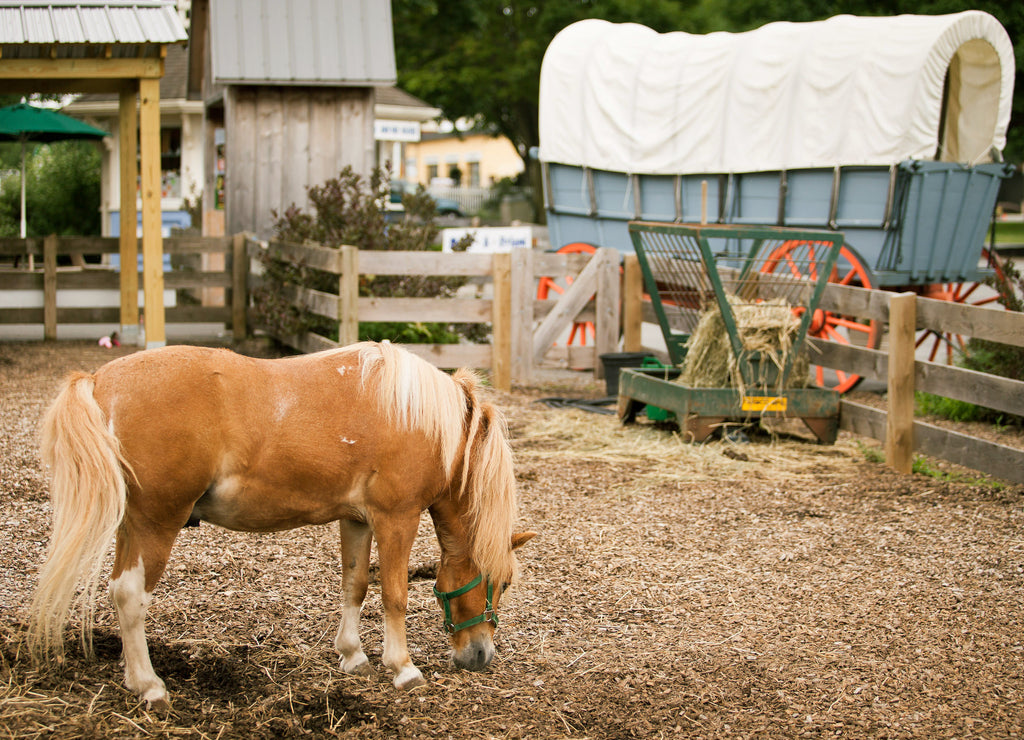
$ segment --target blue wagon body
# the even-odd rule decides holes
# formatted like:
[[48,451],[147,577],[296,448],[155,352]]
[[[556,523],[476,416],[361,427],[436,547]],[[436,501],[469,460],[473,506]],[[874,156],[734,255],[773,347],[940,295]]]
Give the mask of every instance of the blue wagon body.
[[879,287],[982,280],[989,271],[978,260],[1002,180],[1013,172],[1009,165],[991,163],[968,167],[956,163],[908,160],[892,167],[867,166],[719,175],[631,175],[556,163],[544,163],[545,194],[551,243],[559,247],[577,241],[632,252],[628,223],[632,220],[684,223],[713,223],[833,229],[844,233],[846,243],[871,269]]

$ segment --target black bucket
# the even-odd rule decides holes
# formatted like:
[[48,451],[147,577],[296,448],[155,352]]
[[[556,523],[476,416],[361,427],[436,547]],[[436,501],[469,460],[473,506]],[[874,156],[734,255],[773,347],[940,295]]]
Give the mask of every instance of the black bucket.
[[601,353],[600,358],[604,372],[607,396],[618,396],[619,373],[622,368],[641,368],[645,359],[654,357],[649,353],[643,352]]

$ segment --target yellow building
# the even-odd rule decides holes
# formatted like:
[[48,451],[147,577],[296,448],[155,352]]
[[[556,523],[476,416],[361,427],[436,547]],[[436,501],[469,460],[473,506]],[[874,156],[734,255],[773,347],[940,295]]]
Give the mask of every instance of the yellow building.
[[[515,177],[524,170],[523,162],[512,143],[505,137],[478,131],[434,133],[424,131],[420,141],[407,144],[405,148],[405,174],[407,180],[425,185],[456,185],[472,188],[486,188],[505,177]],[[456,170],[459,177],[452,177]]]

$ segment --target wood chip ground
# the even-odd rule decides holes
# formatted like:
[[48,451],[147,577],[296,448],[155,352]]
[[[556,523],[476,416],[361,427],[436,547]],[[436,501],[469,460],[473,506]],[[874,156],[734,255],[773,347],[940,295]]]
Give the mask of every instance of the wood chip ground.
[[[170,689],[174,709],[167,715],[152,714],[122,687],[118,639],[110,605],[101,603],[95,636],[98,660],[86,662],[73,646],[64,669],[37,673],[26,658],[23,641],[26,610],[47,538],[47,484],[37,456],[37,421],[68,370],[93,369],[120,353],[81,343],[0,344],[0,627],[0,738],[194,737],[199,738],[647,738],[680,737],[1009,738],[1024,734],[1024,487],[990,481],[896,475],[864,455],[875,443],[842,435],[835,446],[814,445],[805,437],[755,435],[749,445],[721,441],[694,447],[649,424],[624,428],[613,418],[536,403],[543,396],[601,392],[594,384],[543,385],[494,396],[508,414],[516,457],[523,527],[540,533],[521,553],[522,579],[502,601],[496,660],[486,673],[467,673],[451,667],[430,577],[438,551],[426,518],[413,553],[408,628],[411,652],[430,683],[407,694],[395,691],[385,668],[373,680],[340,674],[332,642],[340,615],[337,538],[330,525],[254,537],[205,526],[184,530],[151,609],[149,636],[155,665]],[[379,667],[382,635],[379,588],[371,585],[362,631],[370,661]]]

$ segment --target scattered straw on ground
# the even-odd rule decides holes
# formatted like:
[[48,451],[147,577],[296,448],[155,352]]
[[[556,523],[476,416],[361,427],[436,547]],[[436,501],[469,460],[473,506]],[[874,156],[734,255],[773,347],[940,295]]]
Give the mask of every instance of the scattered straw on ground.
[[[755,434],[753,443],[690,446],[651,426],[619,428],[614,420],[534,403],[552,388],[523,389],[496,397],[509,414],[525,525],[540,532],[521,552],[523,579],[502,601],[495,662],[486,674],[452,669],[430,580],[412,580],[407,621],[411,653],[431,683],[408,694],[395,691],[384,668],[372,680],[341,675],[331,644],[340,614],[336,532],[329,525],[255,537],[204,526],[183,531],[154,601],[149,632],[154,662],[173,696],[172,714],[150,714],[122,687],[118,640],[110,607],[101,607],[95,635],[98,659],[87,663],[73,648],[62,671],[37,673],[26,660],[23,644],[26,607],[46,539],[46,485],[35,452],[34,427],[66,370],[95,367],[114,354],[82,344],[0,345],[0,518],[6,533],[0,581],[0,737],[392,738],[935,737],[1005,738],[1024,734],[1024,615],[1024,487],[897,475],[863,458],[858,441],[844,435],[834,447]],[[371,663],[381,666],[380,588],[371,585],[362,632]],[[425,518],[410,564],[425,575],[438,552]]]

